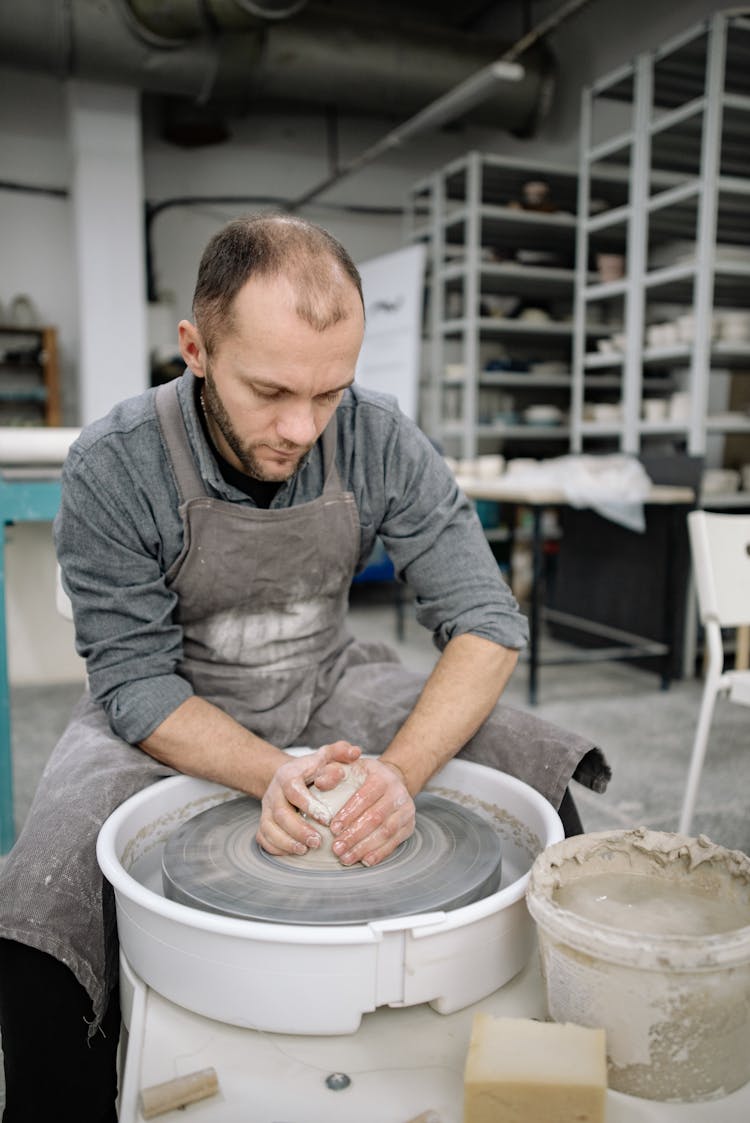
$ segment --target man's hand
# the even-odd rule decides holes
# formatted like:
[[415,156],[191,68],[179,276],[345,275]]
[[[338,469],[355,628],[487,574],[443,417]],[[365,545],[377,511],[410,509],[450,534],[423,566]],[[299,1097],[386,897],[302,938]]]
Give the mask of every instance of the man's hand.
[[405,785],[399,768],[377,758],[362,759],[358,766],[368,774],[366,780],[334,817],[330,827],[335,839],[333,850],[341,862],[347,866],[359,862],[369,866],[375,865],[391,854],[397,846],[412,834],[415,824],[415,804]]
[[279,855],[290,854],[301,855],[320,846],[320,834],[298,812],[328,825],[328,812],[309,792],[309,785],[316,783],[323,791],[332,788],[345,776],[341,764],[351,764],[361,756],[361,748],[344,741],[339,741],[320,748],[315,752],[296,757],[289,757],[275,772],[263,796],[260,822],[256,836],[257,843],[270,854]]

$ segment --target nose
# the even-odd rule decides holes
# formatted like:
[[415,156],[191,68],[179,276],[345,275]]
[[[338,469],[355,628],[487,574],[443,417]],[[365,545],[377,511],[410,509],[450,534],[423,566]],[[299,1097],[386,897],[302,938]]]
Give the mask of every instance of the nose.
[[279,439],[299,447],[306,447],[314,443],[318,436],[314,412],[312,403],[298,403],[287,403],[277,421],[276,429]]

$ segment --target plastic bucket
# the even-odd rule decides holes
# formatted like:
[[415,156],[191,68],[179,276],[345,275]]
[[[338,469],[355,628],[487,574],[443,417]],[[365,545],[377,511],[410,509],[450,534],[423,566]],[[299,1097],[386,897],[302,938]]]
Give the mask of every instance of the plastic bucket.
[[581,835],[550,846],[533,863],[526,901],[536,924],[549,1013],[554,1020],[606,1029],[609,1086],[615,1090],[654,1100],[687,1102],[720,1097],[750,1080],[750,857],[713,844],[704,835],[697,839],[642,829]]

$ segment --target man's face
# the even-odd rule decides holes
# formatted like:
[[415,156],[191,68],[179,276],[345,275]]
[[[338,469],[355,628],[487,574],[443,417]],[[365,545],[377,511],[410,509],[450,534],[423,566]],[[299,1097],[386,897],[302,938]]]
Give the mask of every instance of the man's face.
[[282,482],[293,475],[302,457],[313,447],[335,410],[346,387],[352,382],[363,336],[364,321],[360,297],[351,284],[339,296],[347,315],[334,325],[319,332],[298,316],[294,306],[294,293],[288,281],[281,277],[251,279],[238,293],[234,306],[234,332],[220,339],[210,361],[194,324],[180,323],[180,338],[183,358],[198,377],[204,378],[203,400],[210,431],[219,451],[231,464],[257,479]]

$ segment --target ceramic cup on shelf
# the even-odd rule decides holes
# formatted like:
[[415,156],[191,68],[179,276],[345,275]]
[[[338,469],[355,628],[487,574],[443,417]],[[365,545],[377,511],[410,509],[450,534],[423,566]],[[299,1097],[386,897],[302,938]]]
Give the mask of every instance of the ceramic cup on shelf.
[[596,255],[596,265],[600,281],[604,283],[615,281],[623,278],[625,267],[625,259],[623,255],[619,254],[600,253]]
[[690,407],[690,394],[686,391],[676,391],[670,396],[669,416],[672,421],[681,422],[687,422],[689,419]]
[[643,400],[643,416],[645,421],[656,422],[667,419],[669,404],[665,398],[651,398]]

